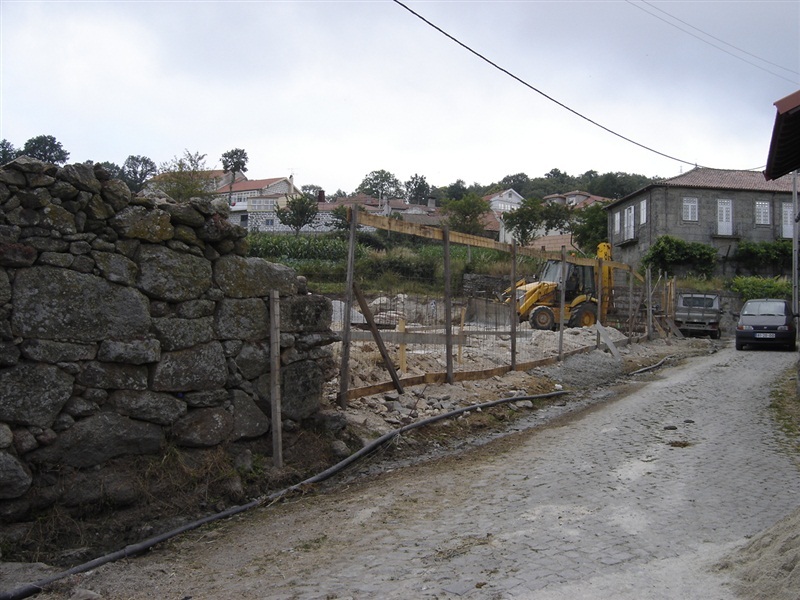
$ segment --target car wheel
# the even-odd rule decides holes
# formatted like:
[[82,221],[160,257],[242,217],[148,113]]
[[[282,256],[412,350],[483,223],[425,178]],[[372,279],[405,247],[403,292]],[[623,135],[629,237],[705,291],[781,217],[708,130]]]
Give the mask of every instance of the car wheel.
[[721,332],[720,330],[716,330],[712,332],[711,337],[712,339],[716,339],[717,340],[721,338]]
[[743,350],[744,346],[744,344],[738,340],[735,342],[735,346],[736,350]]

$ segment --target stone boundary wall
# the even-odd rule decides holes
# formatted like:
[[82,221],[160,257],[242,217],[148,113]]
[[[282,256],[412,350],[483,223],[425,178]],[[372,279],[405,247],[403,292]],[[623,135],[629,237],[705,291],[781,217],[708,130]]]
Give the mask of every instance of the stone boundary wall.
[[64,503],[77,483],[91,499],[108,504],[125,503],[125,488],[100,479],[100,466],[118,457],[162,453],[166,447],[207,448],[270,435],[269,295],[272,289],[280,292],[282,404],[285,419],[299,423],[319,412],[323,383],[336,372],[329,345],[338,338],[331,330],[331,301],[309,293],[290,268],[247,256],[246,230],[227,221],[228,204],[199,198],[185,203],[151,195],[133,197],[125,184],[93,164],[53,165],[22,157],[0,168],[0,521],[15,522],[29,518],[35,511]]

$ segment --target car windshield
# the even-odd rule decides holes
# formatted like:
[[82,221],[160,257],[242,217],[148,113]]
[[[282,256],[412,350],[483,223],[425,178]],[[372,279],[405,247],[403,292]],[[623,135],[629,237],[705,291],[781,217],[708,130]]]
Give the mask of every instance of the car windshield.
[[559,283],[561,279],[561,273],[562,267],[561,262],[555,261],[548,261],[545,265],[540,276],[540,281],[555,283]]
[[682,299],[683,305],[684,307],[697,308],[712,308],[714,304],[714,298],[707,296],[684,296]]
[[785,303],[772,301],[764,301],[752,302],[746,302],[742,312],[743,315],[764,316],[782,316],[786,314]]

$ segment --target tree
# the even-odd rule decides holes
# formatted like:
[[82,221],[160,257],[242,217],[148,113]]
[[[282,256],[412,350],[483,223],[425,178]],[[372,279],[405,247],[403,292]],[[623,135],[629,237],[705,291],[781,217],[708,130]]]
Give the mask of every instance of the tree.
[[429,198],[431,194],[431,187],[427,182],[425,177],[417,174],[414,174],[405,184],[408,204],[427,204]]
[[529,198],[522,201],[520,207],[503,215],[502,219],[504,224],[520,245],[524,246],[533,242],[538,231],[543,230],[547,233],[552,230],[559,230],[564,228],[569,224],[570,210],[562,204],[551,202],[545,202],[536,198]]
[[501,180],[500,183],[501,190],[514,189],[519,194],[524,197],[528,197],[530,194],[531,180],[524,172],[512,175],[508,175]]
[[369,173],[355,191],[377,198],[382,198],[386,199],[395,198],[400,198],[404,196],[403,186],[397,178],[390,172],[383,170],[379,170]]
[[112,179],[119,179],[121,172],[121,167],[115,163],[107,161],[102,162],[97,164],[105,170],[109,174]]
[[316,199],[319,200],[320,192],[323,192],[323,188],[321,186],[313,184],[309,184],[301,186],[301,190],[303,194],[307,195]]
[[171,160],[162,164],[154,181],[156,187],[175,200],[186,201],[194,197],[209,197],[213,194],[212,186],[213,182],[210,172],[206,166],[205,160],[206,154],[194,153],[185,150],[182,157],[175,157]]
[[491,210],[489,203],[475,193],[468,193],[460,199],[449,199],[445,201],[442,210],[446,217],[445,222],[452,230],[474,235],[480,235],[484,233],[485,227],[482,217]]
[[456,182],[450,185],[445,188],[445,197],[450,200],[460,200],[464,198],[468,192],[466,185],[464,181],[459,178]]
[[247,169],[248,156],[245,150],[236,148],[222,154],[221,159],[224,173],[231,173],[231,177],[229,185],[229,190],[228,203],[231,203],[232,190],[236,177],[236,173],[245,173]]
[[649,178],[642,175],[619,172],[612,173],[610,172],[599,176],[595,176],[589,183],[587,191],[593,194],[607,198],[618,199],[626,196],[646,186],[655,180],[654,178]]
[[0,142],[0,165],[4,165],[13,160],[18,156],[18,152],[15,148],[10,142],[3,138]]
[[312,223],[318,213],[318,209],[316,199],[304,194],[302,194],[288,200],[286,207],[277,209],[277,217],[282,224],[293,229],[297,237],[303,227]]
[[46,162],[58,165],[63,165],[69,159],[70,153],[63,149],[62,144],[57,141],[55,137],[48,135],[40,135],[26,141],[19,154],[24,155]]
[[147,181],[157,174],[158,170],[155,163],[149,158],[145,156],[135,155],[130,155],[125,161],[121,169],[120,178],[125,182],[132,193],[138,193],[144,186]]
[[608,241],[608,218],[604,208],[605,204],[601,202],[595,202],[586,207],[576,210],[573,214],[573,218],[570,224],[569,228],[572,233],[575,244],[583,251],[588,254],[594,255],[598,245],[602,242]]

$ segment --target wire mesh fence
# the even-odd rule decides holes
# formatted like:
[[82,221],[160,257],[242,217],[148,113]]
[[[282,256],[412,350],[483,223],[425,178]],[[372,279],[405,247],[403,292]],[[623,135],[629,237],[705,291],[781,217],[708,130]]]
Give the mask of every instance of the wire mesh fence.
[[[535,280],[544,262],[557,260],[560,255],[527,249],[520,252],[513,246],[486,239],[369,215],[359,215],[355,220],[366,219],[371,226],[442,242],[441,265],[431,271],[418,272],[393,265],[390,275],[363,264],[357,270],[355,260],[349,259],[345,297],[334,300],[333,329],[341,332],[339,402],[406,385],[487,378],[514,369],[528,368],[560,359],[577,352],[621,342],[653,330],[649,323],[662,314],[654,299],[663,295],[623,264],[562,255],[565,263],[592,265],[602,280],[603,266],[609,266],[605,300],[610,310],[601,312],[600,323],[609,327],[540,328],[518,315],[518,304],[514,303],[516,286]],[[474,267],[454,277],[449,264],[466,249],[467,253],[482,248],[509,255],[506,273],[478,273]],[[355,245],[355,222],[351,230],[351,246]],[[414,264],[414,251],[407,260]]]

